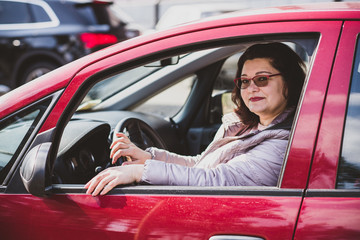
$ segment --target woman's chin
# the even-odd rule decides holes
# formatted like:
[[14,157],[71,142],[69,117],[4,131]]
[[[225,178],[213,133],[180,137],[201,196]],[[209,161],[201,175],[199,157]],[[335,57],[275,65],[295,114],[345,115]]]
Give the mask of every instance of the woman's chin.
[[257,115],[258,115],[265,111],[266,109],[265,110],[264,106],[260,106],[257,104],[252,104],[248,107],[249,109],[249,110]]

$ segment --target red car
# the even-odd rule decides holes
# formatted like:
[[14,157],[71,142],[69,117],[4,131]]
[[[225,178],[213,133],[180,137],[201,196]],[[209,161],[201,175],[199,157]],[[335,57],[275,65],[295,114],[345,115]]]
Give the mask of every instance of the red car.
[[[250,239],[357,239],[360,235],[360,106],[360,3],[343,2],[302,6],[282,7],[236,13],[194,23],[125,41],[72,62],[10,92],[0,98],[0,222],[1,239]],[[185,187],[142,185],[118,186],[105,196],[93,197],[85,193],[84,184],[97,173],[109,165],[109,140],[116,125],[121,121],[133,140],[143,147],[158,146],[179,153],[191,155],[200,153],[212,139],[220,123],[221,115],[232,109],[226,100],[233,86],[237,59],[244,49],[256,42],[285,42],[300,55],[308,66],[306,81],[293,125],[284,164],[276,187]]]

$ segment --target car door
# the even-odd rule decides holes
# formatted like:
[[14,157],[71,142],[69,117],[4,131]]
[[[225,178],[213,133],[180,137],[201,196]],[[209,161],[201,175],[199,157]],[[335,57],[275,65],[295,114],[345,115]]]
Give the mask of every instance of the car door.
[[[11,217],[10,209],[17,208],[17,216],[23,211],[25,217],[20,220],[24,228],[20,231],[7,232],[4,239],[19,237],[35,239],[99,238],[112,239],[206,239],[225,239],[230,234],[235,239],[288,239],[292,238],[308,177],[312,153],[320,120],[320,113],[323,105],[333,58],[342,23],[333,20],[330,25],[327,21],[309,22],[279,22],[238,25],[201,30],[140,45],[98,61],[81,70],[70,83],[43,125],[40,131],[43,135],[48,131],[54,131],[52,143],[44,146],[49,159],[46,163],[50,164],[56,154],[63,129],[84,95],[95,81],[107,74],[112,75],[111,71],[134,66],[133,58],[140,62],[143,57],[158,56],[153,52],[157,50],[166,54],[166,49],[184,48],[188,46],[203,48],[206,42],[227,44],[225,40],[262,39],[266,36],[273,40],[280,35],[311,34],[316,40],[315,51],[313,55],[303,98],[292,134],[292,138],[278,186],[274,187],[187,187],[153,186],[119,186],[105,196],[92,197],[86,194],[83,185],[75,184],[46,184],[49,195],[45,197],[37,197],[24,193],[2,195],[3,199],[2,204],[8,210],[1,213],[1,219],[10,216],[6,221],[2,220],[1,228],[16,229],[17,217]],[[50,179],[44,179],[49,183]]]
[[309,186],[305,194],[295,235],[295,239],[357,239],[360,234],[360,194],[359,141],[359,92],[360,77],[359,73],[360,59],[360,44],[359,39],[360,23],[348,21],[344,24],[335,59],[325,105],[310,177]]

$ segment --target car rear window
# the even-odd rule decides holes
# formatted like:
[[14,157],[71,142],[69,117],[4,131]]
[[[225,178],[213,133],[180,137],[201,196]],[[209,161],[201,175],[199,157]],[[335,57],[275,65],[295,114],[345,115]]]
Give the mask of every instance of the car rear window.
[[109,5],[101,3],[102,4],[93,3],[91,4],[79,4],[75,5],[76,10],[83,19],[88,25],[105,24],[112,25],[110,26],[114,27],[118,26],[121,22],[121,20],[111,13],[109,9]]
[[48,23],[52,21],[52,20],[45,8],[49,11],[51,11],[48,5],[44,2],[27,3],[25,2],[0,1],[0,25],[4,26],[8,26],[9,29],[14,29],[16,25],[30,24],[37,23]]
[[16,24],[27,23],[31,22],[31,18],[27,7],[27,4],[23,2],[0,1],[0,24]]
[[90,25],[94,25],[99,23],[96,17],[93,7],[89,5],[76,5],[76,8],[75,8],[78,13],[82,18],[85,22],[86,24]]
[[33,20],[35,22],[46,22],[51,21],[51,19],[47,13],[44,9],[44,8],[38,5],[33,4],[29,4],[29,6],[32,12]]

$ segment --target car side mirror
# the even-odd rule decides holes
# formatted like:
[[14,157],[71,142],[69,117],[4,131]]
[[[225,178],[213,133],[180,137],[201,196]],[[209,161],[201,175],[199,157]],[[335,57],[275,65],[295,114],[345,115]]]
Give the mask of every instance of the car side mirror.
[[42,197],[48,195],[49,190],[47,187],[46,179],[48,179],[49,172],[47,170],[47,162],[48,154],[50,150],[51,146],[51,142],[46,142],[36,146],[29,151],[26,155],[24,160],[20,168],[20,173],[22,181],[27,191],[31,194],[35,196]]

